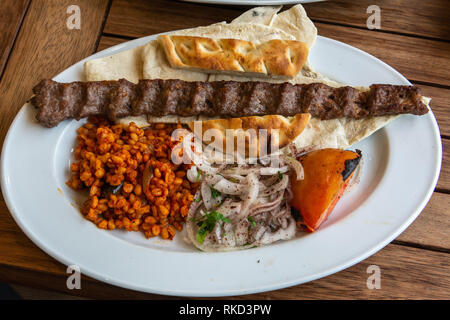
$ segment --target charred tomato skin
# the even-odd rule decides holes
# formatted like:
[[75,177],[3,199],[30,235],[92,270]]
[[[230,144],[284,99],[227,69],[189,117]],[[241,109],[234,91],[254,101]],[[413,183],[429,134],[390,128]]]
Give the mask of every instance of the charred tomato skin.
[[326,220],[342,195],[352,177],[360,162],[361,156],[361,151],[352,151],[328,148],[311,152],[303,156],[298,159],[303,165],[305,175],[303,180],[291,180],[291,186],[293,194],[293,199],[291,202],[291,206],[298,210],[309,232],[313,232]]

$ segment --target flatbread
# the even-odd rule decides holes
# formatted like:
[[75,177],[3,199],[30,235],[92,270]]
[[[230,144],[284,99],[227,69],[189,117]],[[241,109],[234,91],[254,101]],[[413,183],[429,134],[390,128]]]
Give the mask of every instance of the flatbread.
[[[248,154],[250,143],[250,134],[254,135],[253,146],[255,149],[255,156],[259,155],[260,140],[264,139],[266,145],[270,143],[271,137],[277,136],[277,140],[275,144],[280,149],[285,147],[296,139],[303,131],[311,117],[309,113],[302,113],[289,118],[278,115],[254,116],[236,118],[232,118],[211,120],[201,121],[201,132],[196,132],[194,121],[188,123],[189,128],[196,134],[201,134],[200,139],[203,139],[208,131],[214,136],[214,142],[219,148],[219,150],[231,150],[238,151],[237,139],[242,138],[245,143],[245,148],[246,154]],[[227,130],[231,130],[234,135],[227,134]],[[259,130],[266,130],[262,135]],[[249,130],[253,130],[252,134]]]
[[128,50],[106,57],[87,61],[84,65],[85,76],[87,81],[117,80],[124,78],[132,82],[137,83],[143,76],[142,72],[143,68],[142,53],[143,46],[139,46],[132,49]]
[[293,40],[272,39],[257,45],[253,42],[239,39],[228,39],[224,38],[218,39],[203,37],[180,35],[160,35],[158,38],[159,44],[164,50],[167,61],[172,68],[210,73],[235,75],[240,76],[249,74],[258,77],[287,79],[295,76],[304,67],[308,54],[308,48],[304,42]]
[[158,40],[153,40],[146,44],[142,52],[143,56],[143,79],[178,79],[186,81],[207,81],[208,77],[208,74],[193,71],[181,70],[171,68],[166,59],[165,54],[163,50],[159,45]]
[[[231,38],[249,41],[259,43],[274,39],[296,40],[292,37],[281,30],[275,29],[259,24],[252,25],[245,23],[227,24],[221,23],[205,27],[200,27],[177,31],[169,34],[216,38]],[[144,46],[143,53],[143,77],[146,79],[179,79],[187,81],[205,81],[209,80],[209,74],[190,70],[181,70],[172,68],[167,60],[163,49],[159,44],[157,40],[153,40]]]
[[297,5],[287,10],[282,12],[276,16],[271,27],[280,29],[289,34],[293,36],[296,40],[305,42],[310,49],[314,45],[317,35],[317,30],[313,23],[309,18],[306,13],[302,5]]

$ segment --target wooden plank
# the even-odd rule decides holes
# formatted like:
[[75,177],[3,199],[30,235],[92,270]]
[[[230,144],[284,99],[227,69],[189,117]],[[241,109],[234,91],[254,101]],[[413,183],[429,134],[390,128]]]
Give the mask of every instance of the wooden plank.
[[366,28],[366,23],[367,19],[371,14],[366,13],[367,8],[371,5],[377,5],[381,10],[381,31],[389,31],[434,38],[450,40],[450,10],[448,10],[450,3],[448,0],[437,0],[433,1],[413,0],[406,1],[402,0],[379,0],[374,2],[373,0],[336,0],[323,3],[312,3],[304,4],[305,9],[312,20],[324,21]]
[[231,6],[227,6],[215,7],[192,3],[182,3],[175,1],[154,0],[150,1],[144,0],[115,0],[112,4],[105,26],[104,32],[110,34],[122,35],[132,37],[140,37],[157,33],[200,26],[207,25],[222,21],[230,21],[241,14],[241,11],[235,9]]
[[[321,23],[316,23],[320,35],[332,38],[349,44],[359,48],[381,59],[395,68],[409,79],[424,82],[450,86],[450,69],[447,64],[450,59],[450,43],[399,35],[333,25]],[[105,27],[105,33],[131,37],[140,37],[161,32],[204,25],[224,20],[229,20],[239,14],[208,6],[171,4],[163,1],[131,1],[119,0],[114,1],[107,19]],[[223,16],[217,16],[217,12],[223,13]],[[191,19],[191,13],[196,18]],[[188,6],[195,6],[195,10]]]
[[7,61],[9,55],[12,48],[17,34],[29,3],[29,0],[2,0],[2,2],[0,5],[0,35],[1,33],[0,42],[0,79]]
[[[391,244],[373,256],[354,266],[335,275],[299,286],[262,294],[242,296],[245,299],[445,299],[450,297],[450,283],[449,272],[450,256],[446,254]],[[369,290],[366,285],[368,277],[367,268],[371,265],[379,266],[381,273],[381,288]]]
[[[95,47],[107,6],[108,0],[97,0],[93,1],[83,0],[74,1],[70,0],[53,1],[37,0],[31,3],[19,34],[0,83],[0,131],[0,140],[2,146],[4,137],[11,122],[22,105],[32,94],[31,88],[37,84],[40,79],[52,77],[74,63],[89,55],[94,51]],[[67,8],[76,3],[81,10],[81,29],[68,30],[66,21],[69,16],[66,12]],[[59,17],[50,19],[49,17]]]
[[441,171],[439,179],[437,186],[437,188],[443,190],[450,191],[450,140],[448,139],[442,139],[442,143],[443,155]]
[[[391,244],[379,252],[360,263],[336,274],[309,283],[275,291],[249,295],[232,297],[234,299],[450,299],[450,282],[449,275],[450,255],[443,253]],[[82,277],[80,290],[68,290],[66,286],[67,275],[64,266],[60,265],[56,272],[50,270],[37,272],[26,268],[13,268],[0,263],[0,281],[20,284],[84,297],[100,299],[158,299],[175,298],[132,291],[101,283],[88,277]],[[366,272],[369,265],[375,265],[379,267],[381,272],[381,289],[368,289],[366,283],[370,274]]]
[[432,248],[450,250],[450,240],[448,234],[448,230],[450,230],[450,195],[441,193],[435,192],[426,207],[419,216],[396,240],[406,243]]
[[423,95],[432,98],[430,105],[433,112],[437,120],[440,130],[441,135],[449,137],[450,135],[450,109],[448,106],[450,99],[450,89],[440,88],[426,85],[415,84],[420,88]]
[[130,40],[115,37],[103,36],[102,36],[98,44],[97,51],[98,52],[116,45],[129,41]]

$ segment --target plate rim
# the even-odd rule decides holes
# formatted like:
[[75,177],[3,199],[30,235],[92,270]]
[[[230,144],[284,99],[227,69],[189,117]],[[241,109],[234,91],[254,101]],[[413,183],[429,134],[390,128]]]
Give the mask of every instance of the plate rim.
[[179,0],[185,2],[205,4],[226,5],[239,5],[252,6],[259,5],[257,6],[276,5],[289,5],[302,4],[327,1],[325,0],[261,0],[222,0]]
[[[371,250],[368,250],[354,258],[331,268],[326,271],[319,274],[316,273],[305,280],[299,281],[292,280],[270,285],[262,286],[248,290],[239,288],[225,292],[220,291],[209,292],[206,294],[199,292],[156,290],[152,288],[135,286],[112,279],[105,280],[101,275],[94,271],[84,269],[83,273],[95,279],[124,288],[145,292],[166,295],[201,297],[231,296],[245,294],[249,294],[270,291],[297,285],[325,277],[348,268],[359,262],[363,261],[383,248],[405,230],[417,217],[423,210],[426,205],[429,201],[433,193],[439,177],[442,161],[442,142],[438,125],[435,117],[431,109],[433,132],[436,139],[437,145],[435,161],[436,169],[434,173],[430,188],[427,191],[425,196],[417,207],[401,225],[385,239],[373,246]],[[21,114],[25,112],[28,102],[26,102],[21,108],[15,117],[9,128],[4,140],[1,158],[1,186],[3,195],[8,209],[14,220],[29,239],[48,255],[67,266],[72,263],[54,252],[29,230],[27,229],[19,218],[14,204],[11,201],[10,191],[6,187],[6,155],[5,151],[11,142],[11,130],[19,119]],[[56,78],[79,63],[101,56],[106,56],[137,46],[141,42],[152,39],[160,34],[155,34],[127,41],[105,49],[81,60],[70,66],[54,77]],[[396,75],[409,82],[403,75],[381,60],[360,49],[336,40],[321,36],[317,36],[323,40],[334,42],[335,44],[355,50],[376,60]]]

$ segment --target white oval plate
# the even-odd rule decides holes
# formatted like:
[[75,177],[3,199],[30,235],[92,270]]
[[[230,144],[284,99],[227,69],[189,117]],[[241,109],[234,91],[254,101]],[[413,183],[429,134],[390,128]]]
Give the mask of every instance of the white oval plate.
[[285,5],[303,3],[321,2],[327,0],[180,0],[186,2],[201,3],[221,5],[250,5],[254,6],[271,5]]
[[[34,107],[25,103],[12,124],[4,143],[1,166],[3,195],[14,219],[31,240],[52,257],[66,265],[79,265],[82,273],[104,282],[135,290],[168,295],[195,296],[220,296],[246,294],[278,289],[303,283],[340,271],[372,255],[398,236],[420,213],[431,196],[439,174],[442,154],[439,130],[434,116],[431,112],[421,117],[405,115],[353,147],[362,149],[364,161],[360,183],[343,197],[326,223],[316,233],[304,235],[296,239],[250,250],[222,253],[202,253],[183,242],[184,234],[178,234],[172,242],[155,239],[146,240],[141,232],[103,231],[82,217],[75,204],[80,203],[80,196],[63,183],[68,179],[77,128],[83,123],[73,120],[65,121],[55,128],[48,129],[36,124]],[[384,63],[370,55],[348,45],[319,36],[310,56],[311,63],[319,71],[336,80],[357,86],[363,86],[375,83],[410,84],[403,76]],[[83,64],[85,60],[105,56],[143,44],[157,36],[150,36],[118,45],[98,53],[72,66],[53,79],[63,82],[83,80]]]

